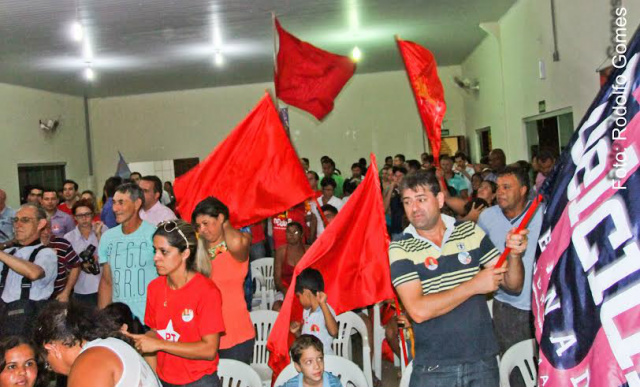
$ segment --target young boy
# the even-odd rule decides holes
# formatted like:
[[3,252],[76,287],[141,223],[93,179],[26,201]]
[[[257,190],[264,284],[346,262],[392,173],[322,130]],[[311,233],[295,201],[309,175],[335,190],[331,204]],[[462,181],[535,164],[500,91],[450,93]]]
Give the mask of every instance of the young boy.
[[314,335],[321,341],[328,355],[333,355],[333,351],[331,345],[334,337],[337,337],[338,331],[338,327],[333,309],[327,303],[327,296],[324,292],[324,282],[321,273],[317,270],[310,268],[306,268],[296,278],[295,293],[304,309],[302,326],[298,321],[291,322],[290,331],[297,336],[301,333]]
[[295,367],[299,374],[286,382],[280,387],[342,387],[340,380],[332,374],[324,371],[324,365],[323,344],[316,336],[305,334],[301,334],[294,342],[290,350],[290,354]]

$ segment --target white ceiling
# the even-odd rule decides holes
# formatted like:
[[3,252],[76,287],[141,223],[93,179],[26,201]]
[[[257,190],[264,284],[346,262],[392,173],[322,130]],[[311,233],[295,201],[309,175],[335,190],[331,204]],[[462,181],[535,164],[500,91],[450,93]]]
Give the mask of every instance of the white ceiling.
[[[0,82],[19,85],[68,94],[101,97],[271,81],[273,72],[273,41],[271,11],[275,12],[284,28],[300,38],[329,51],[347,55],[356,44],[364,54],[358,66],[357,73],[397,70],[403,67],[394,42],[394,33],[404,39],[416,41],[433,51],[439,65],[459,64],[485,36],[478,23],[498,20],[516,0],[220,0],[0,0]],[[73,41],[70,30],[74,19],[84,24],[85,36],[94,53],[91,63],[97,78],[89,85],[82,77],[84,66],[82,43]],[[214,64],[214,53],[218,48],[225,62],[221,67]]]

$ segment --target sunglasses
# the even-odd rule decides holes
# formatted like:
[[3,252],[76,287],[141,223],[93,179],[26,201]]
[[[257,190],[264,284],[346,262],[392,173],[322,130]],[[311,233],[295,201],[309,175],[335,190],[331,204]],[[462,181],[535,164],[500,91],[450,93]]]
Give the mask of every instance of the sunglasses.
[[79,219],[84,218],[93,217],[93,213],[80,213],[75,215],[75,218]]
[[168,233],[170,233],[177,230],[177,231],[183,239],[185,241],[186,247],[187,248],[189,248],[189,243],[184,233],[179,228],[177,223],[173,220],[167,220],[169,221],[164,221],[159,224],[158,223],[158,228],[163,226],[164,231]]

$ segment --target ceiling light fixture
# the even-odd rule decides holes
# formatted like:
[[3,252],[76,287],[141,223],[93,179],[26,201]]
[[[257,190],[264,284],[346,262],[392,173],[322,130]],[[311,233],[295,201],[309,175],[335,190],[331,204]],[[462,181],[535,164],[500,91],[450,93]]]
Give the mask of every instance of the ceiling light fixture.
[[72,39],[77,42],[78,42],[82,41],[84,34],[83,27],[81,23],[75,20],[72,24],[71,31]]
[[91,67],[86,67],[84,71],[84,76],[86,81],[90,82],[94,80],[95,78],[95,74]]
[[214,62],[216,66],[221,67],[224,63],[224,58],[220,51],[219,50],[215,52],[214,58]]
[[362,52],[360,50],[356,45],[351,52],[351,57],[353,61],[357,62],[361,60],[362,56]]
[[93,59],[93,51],[91,46],[87,39],[85,39],[82,49],[82,56],[84,61],[87,62],[91,62]]

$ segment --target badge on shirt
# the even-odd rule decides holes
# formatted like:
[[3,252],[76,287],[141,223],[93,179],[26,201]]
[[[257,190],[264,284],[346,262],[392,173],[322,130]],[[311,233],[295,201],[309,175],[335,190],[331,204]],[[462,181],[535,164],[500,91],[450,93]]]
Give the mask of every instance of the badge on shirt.
[[438,262],[436,258],[432,257],[427,257],[424,263],[427,269],[432,271],[437,269],[438,267]]
[[185,322],[189,322],[193,319],[194,315],[194,314],[193,310],[189,309],[186,309],[182,311],[182,320]]
[[310,328],[310,331],[313,332],[319,333],[320,332],[320,328],[319,327],[317,324],[312,324]]
[[466,251],[461,251],[458,255],[458,259],[461,264],[466,265],[470,263],[472,259],[471,255]]
[[456,248],[457,247],[459,251],[466,251],[466,247],[464,243],[463,242],[459,242],[456,244]]

